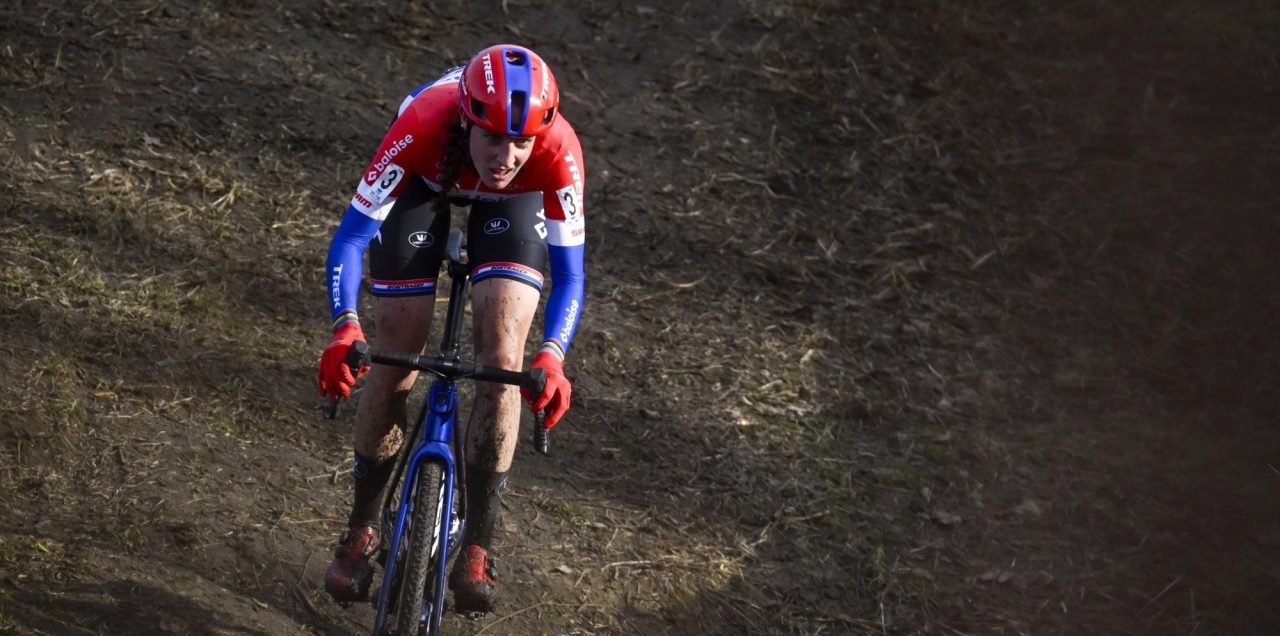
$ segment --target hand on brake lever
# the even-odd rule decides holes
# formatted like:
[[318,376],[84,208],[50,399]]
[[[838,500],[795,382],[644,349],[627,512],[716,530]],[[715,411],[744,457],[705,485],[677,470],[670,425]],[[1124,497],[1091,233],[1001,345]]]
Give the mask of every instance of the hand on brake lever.
[[370,369],[370,365],[363,365],[353,373],[347,362],[349,350],[355,342],[365,342],[365,337],[357,320],[349,320],[335,328],[331,340],[322,353],[318,371],[318,386],[320,394],[335,400],[341,397],[348,397],[358,378]]
[[546,373],[546,382],[541,395],[531,397],[526,389],[521,390],[522,396],[531,406],[533,412],[546,411],[545,428],[549,430],[557,424],[560,419],[570,408],[571,396],[571,385],[563,372],[562,362],[553,354],[547,351],[540,351],[531,362],[531,368],[543,368]]

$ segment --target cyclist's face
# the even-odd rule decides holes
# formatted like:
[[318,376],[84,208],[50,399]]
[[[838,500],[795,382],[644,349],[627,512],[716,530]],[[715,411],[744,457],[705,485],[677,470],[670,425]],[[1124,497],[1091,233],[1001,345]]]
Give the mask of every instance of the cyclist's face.
[[532,152],[534,141],[534,137],[511,137],[487,131],[479,126],[473,126],[470,135],[470,153],[474,167],[485,185],[494,189],[501,189],[510,184]]

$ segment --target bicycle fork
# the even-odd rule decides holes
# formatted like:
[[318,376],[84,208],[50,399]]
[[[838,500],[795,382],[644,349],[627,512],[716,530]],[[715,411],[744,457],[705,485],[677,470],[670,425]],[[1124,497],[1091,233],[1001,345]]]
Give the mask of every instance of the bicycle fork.
[[[438,462],[442,467],[441,522],[435,544],[431,549],[435,567],[435,587],[429,620],[434,624],[442,617],[447,563],[454,510],[454,496],[457,472],[451,444],[458,403],[457,387],[453,382],[438,378],[430,387],[428,397],[429,408],[421,425],[422,433],[405,465],[399,503],[378,601],[377,633],[382,633],[386,622],[386,614],[398,567],[402,565],[401,544],[411,522],[414,498],[420,468],[427,462]],[[397,612],[412,611],[420,614],[422,608],[397,608]],[[416,551],[426,546],[410,546]]]

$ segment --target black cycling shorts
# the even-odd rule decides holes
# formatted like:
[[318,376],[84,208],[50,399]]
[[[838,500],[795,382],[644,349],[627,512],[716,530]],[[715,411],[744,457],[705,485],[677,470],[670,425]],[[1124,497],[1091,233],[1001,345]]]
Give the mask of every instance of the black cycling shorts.
[[[446,242],[450,224],[449,212],[437,214],[432,207],[438,194],[415,175],[399,196],[369,247],[370,271],[369,293],[379,296],[401,296],[434,294],[440,266],[445,257]],[[499,200],[454,200],[470,207],[467,225],[467,251],[472,283],[490,278],[505,278],[526,283],[541,291],[547,261],[546,230],[541,191]]]

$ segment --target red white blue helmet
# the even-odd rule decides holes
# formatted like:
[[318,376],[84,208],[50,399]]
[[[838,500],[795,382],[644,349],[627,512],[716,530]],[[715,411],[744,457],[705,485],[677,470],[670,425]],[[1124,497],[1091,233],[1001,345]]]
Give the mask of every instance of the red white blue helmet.
[[460,109],[470,121],[491,132],[516,137],[536,136],[549,129],[558,114],[559,98],[558,85],[550,69],[538,55],[525,47],[509,44],[501,44],[484,49],[476,54],[465,67],[459,86]]

